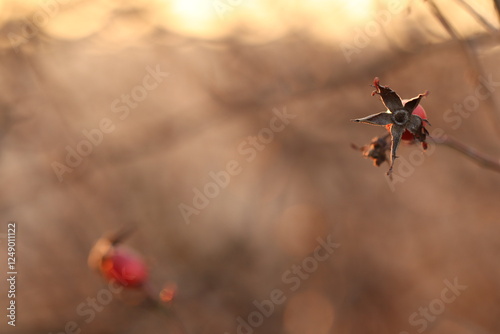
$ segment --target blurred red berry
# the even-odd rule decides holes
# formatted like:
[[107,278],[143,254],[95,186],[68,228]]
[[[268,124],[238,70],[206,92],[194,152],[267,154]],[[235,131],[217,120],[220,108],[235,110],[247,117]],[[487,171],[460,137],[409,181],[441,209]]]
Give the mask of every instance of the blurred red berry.
[[129,229],[100,238],[92,248],[88,258],[88,263],[90,267],[98,271],[107,281],[115,281],[125,287],[135,288],[144,286],[148,279],[148,270],[144,260],[138,253],[131,249],[120,244],[132,231]]
[[110,280],[115,280],[120,284],[127,287],[139,287],[145,284],[148,279],[148,270],[142,258],[132,250],[123,246],[116,246],[109,253],[103,257],[100,267],[101,272],[105,279]]

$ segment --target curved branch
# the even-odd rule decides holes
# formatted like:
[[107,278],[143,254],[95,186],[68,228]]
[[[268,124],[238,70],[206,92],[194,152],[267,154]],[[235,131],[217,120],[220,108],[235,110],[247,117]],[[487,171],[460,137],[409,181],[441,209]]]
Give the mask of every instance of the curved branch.
[[445,137],[447,138],[435,142],[438,144],[446,146],[455,150],[463,154],[481,166],[500,173],[500,158],[495,159],[484,154],[480,152],[474,148],[468,145],[463,143],[456,139],[450,136]]

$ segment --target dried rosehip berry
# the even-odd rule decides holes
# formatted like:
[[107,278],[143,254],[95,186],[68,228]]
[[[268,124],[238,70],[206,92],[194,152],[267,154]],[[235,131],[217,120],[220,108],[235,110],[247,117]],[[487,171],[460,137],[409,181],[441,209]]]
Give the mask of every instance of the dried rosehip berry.
[[[391,160],[390,167],[387,173],[390,176],[396,157],[397,149],[404,134],[408,132],[407,139],[411,134],[414,139],[420,141],[425,149],[427,148],[426,139],[428,132],[425,128],[424,123],[428,123],[424,110],[417,111],[421,98],[428,95],[428,91],[411,99],[403,101],[398,94],[388,87],[380,85],[379,79],[375,78],[373,83],[376,90],[372,92],[372,97],[376,94],[380,95],[381,100],[388,110],[384,112],[367,116],[367,117],[356,119],[353,121],[376,125],[385,126],[389,131],[391,135]],[[425,114],[425,118],[421,117]]]

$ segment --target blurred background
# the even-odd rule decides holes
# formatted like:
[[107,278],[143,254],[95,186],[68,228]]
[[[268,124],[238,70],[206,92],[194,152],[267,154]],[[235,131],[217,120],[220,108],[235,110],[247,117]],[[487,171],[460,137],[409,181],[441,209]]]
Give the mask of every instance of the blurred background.
[[[17,327],[7,325],[7,282],[0,283],[1,333],[70,333],[64,326],[73,320],[81,333],[384,333],[500,333],[500,221],[499,202],[500,174],[461,153],[430,141],[430,153],[422,155],[420,145],[402,145],[392,182],[386,177],[387,163],[377,168],[350,145],[367,145],[373,137],[385,134],[384,129],[350,121],[385,109],[378,98],[370,96],[374,76],[406,99],[428,90],[432,93],[422,101],[432,126],[489,157],[500,158],[500,88],[498,13],[493,0],[392,1],[376,0],[336,1],[181,0],[175,1],[0,1],[0,245],[0,267],[6,276],[6,237],[8,221],[17,221]],[[178,284],[175,308],[184,330],[172,319],[125,296],[117,296],[88,322],[76,309],[108,284],[87,266],[87,254],[101,235],[128,226],[137,228],[126,244],[141,253],[149,267],[152,287],[159,292],[165,281]],[[339,244],[327,259],[310,268],[307,275],[289,271],[308,262],[320,239]],[[258,322],[256,302],[267,300],[278,288],[286,299]],[[452,302],[442,301],[447,282],[466,286]],[[227,182],[214,183],[214,175],[229,175]],[[242,326],[240,319],[257,325]],[[427,317],[418,312],[431,308]]]

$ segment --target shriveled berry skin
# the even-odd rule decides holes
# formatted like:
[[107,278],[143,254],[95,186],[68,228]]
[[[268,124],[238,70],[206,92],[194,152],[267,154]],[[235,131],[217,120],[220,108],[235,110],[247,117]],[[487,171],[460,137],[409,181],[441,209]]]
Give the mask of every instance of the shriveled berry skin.
[[105,279],[115,281],[126,287],[140,287],[145,284],[148,278],[148,269],[145,264],[143,259],[140,256],[130,249],[123,246],[118,246],[113,248],[110,252],[103,257],[100,267],[100,269]]

